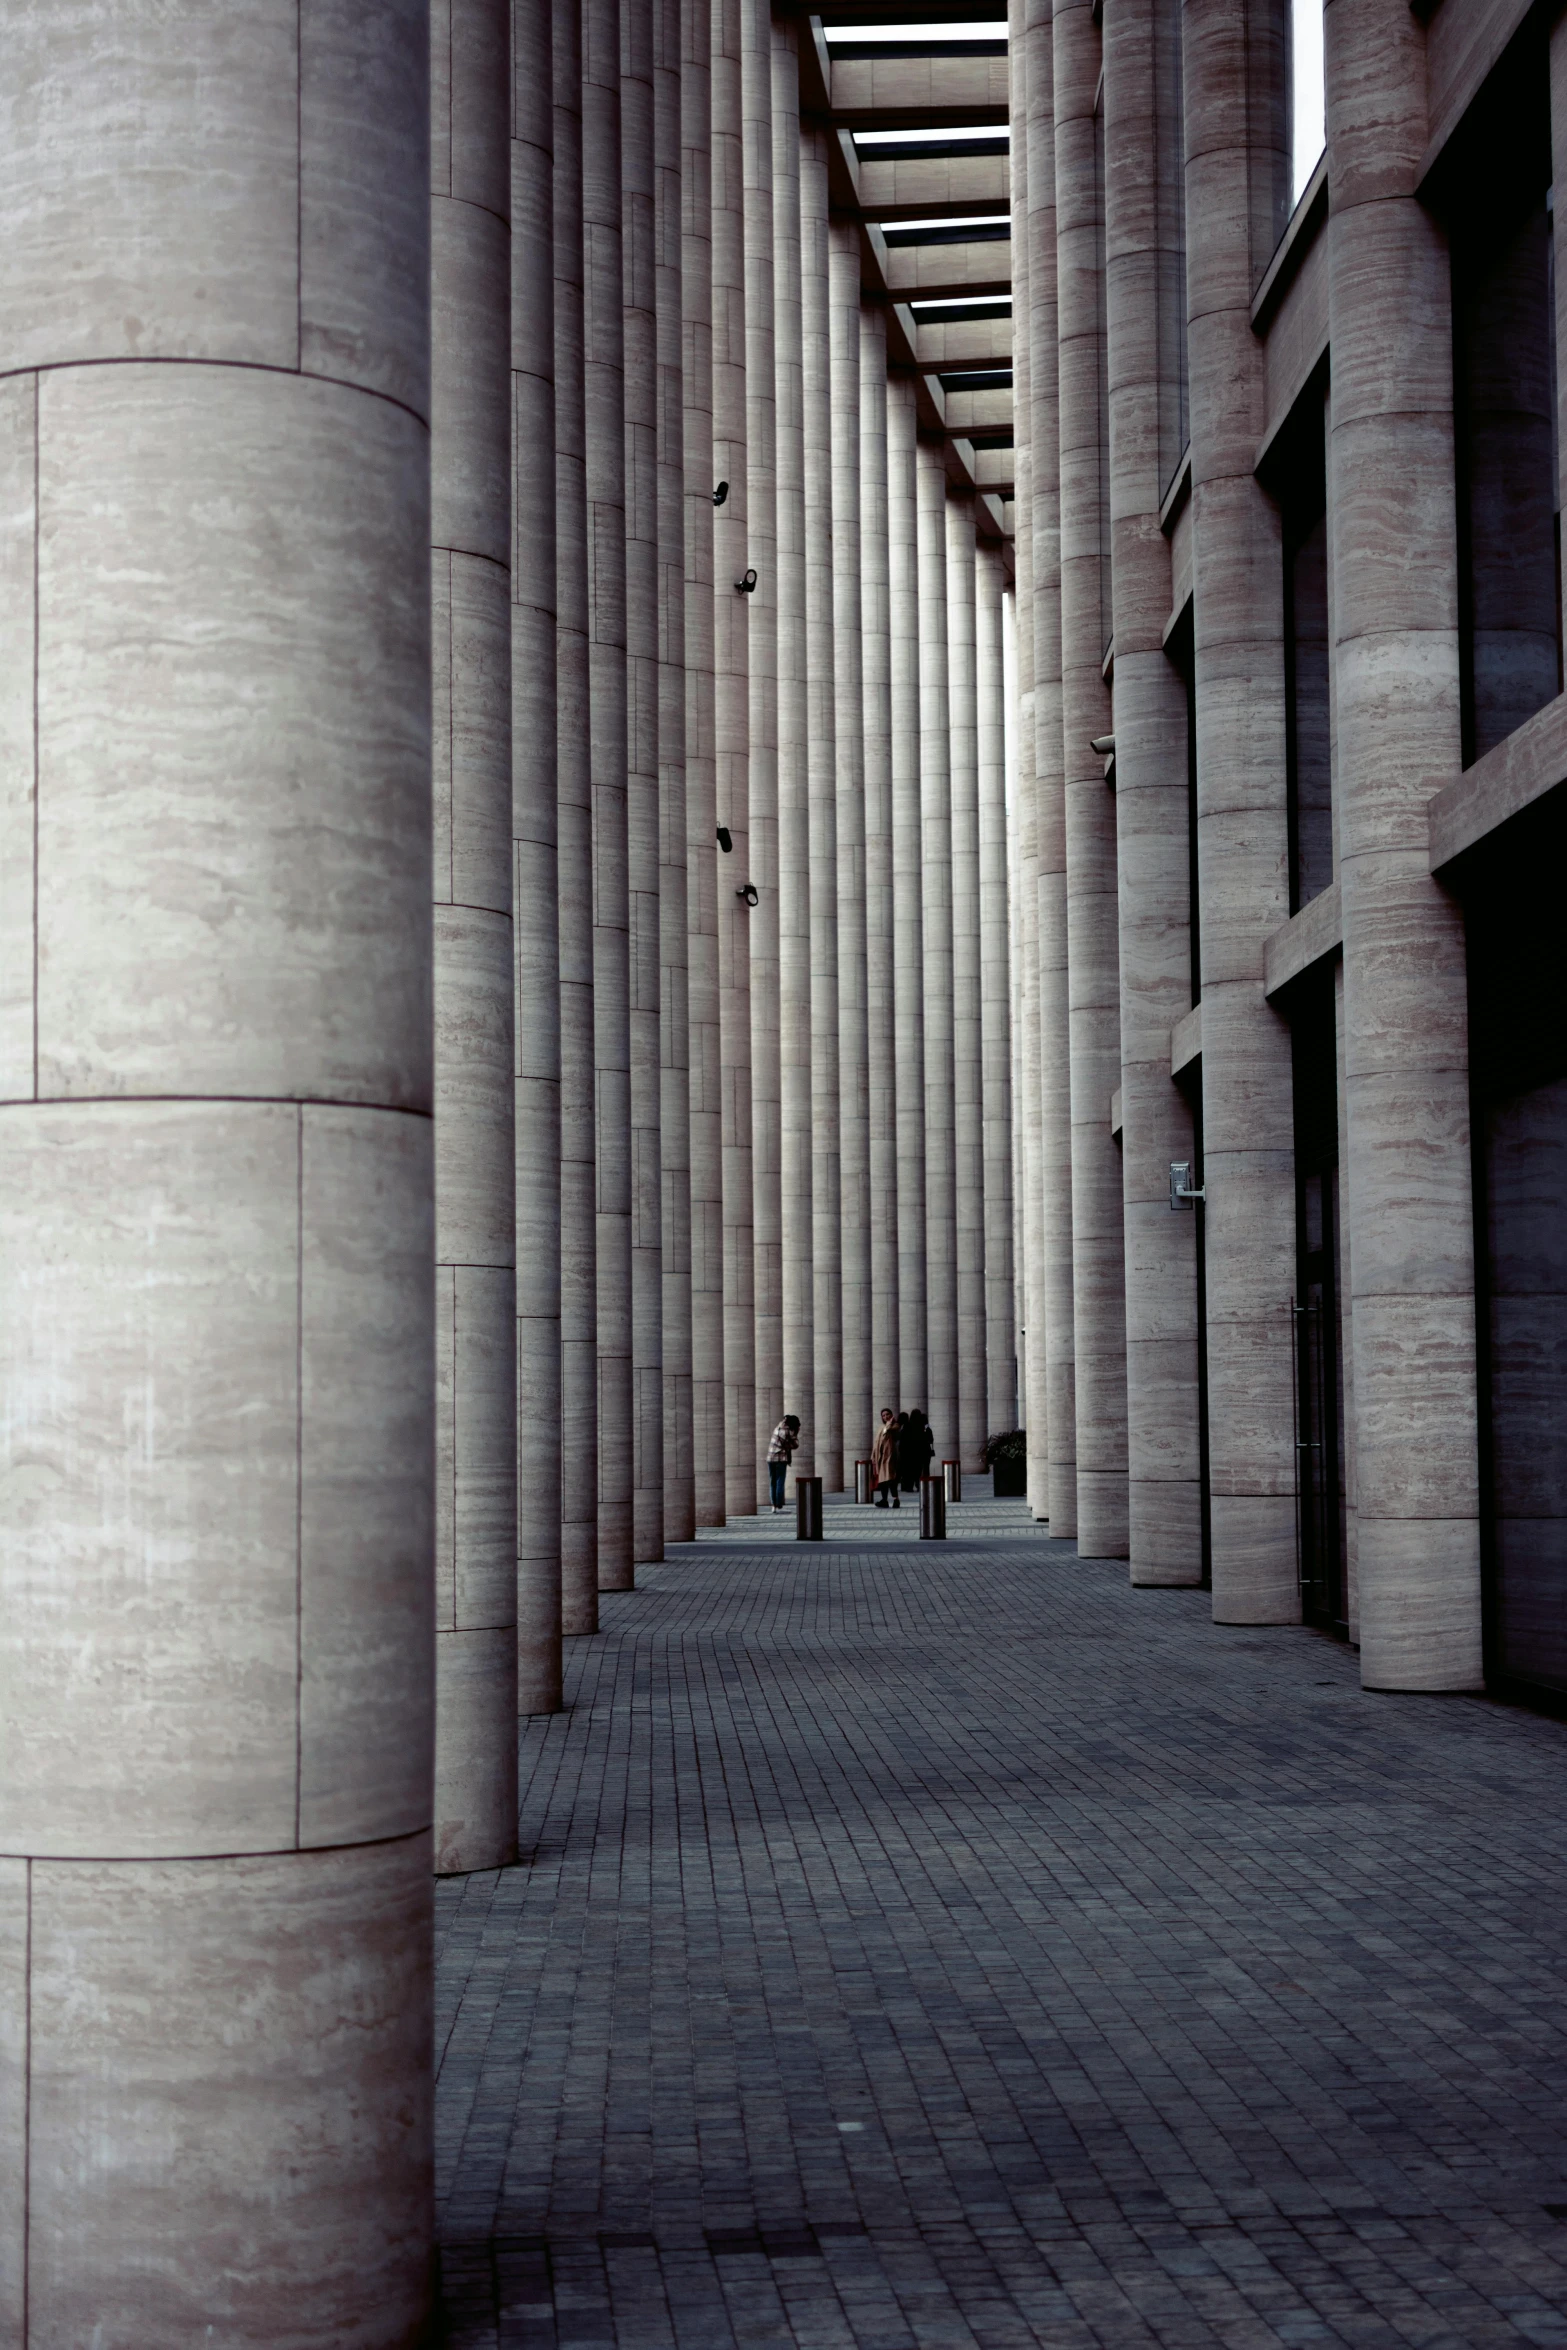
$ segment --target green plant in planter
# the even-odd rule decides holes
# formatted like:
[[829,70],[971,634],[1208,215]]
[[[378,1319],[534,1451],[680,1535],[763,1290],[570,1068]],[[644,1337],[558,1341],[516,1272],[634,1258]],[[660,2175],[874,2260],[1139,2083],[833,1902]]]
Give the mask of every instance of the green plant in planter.
[[993,1435],[987,1439],[984,1454],[986,1464],[993,1472],[993,1491],[998,1498],[1023,1496],[1027,1489],[1027,1462],[1026,1430],[1014,1429]]

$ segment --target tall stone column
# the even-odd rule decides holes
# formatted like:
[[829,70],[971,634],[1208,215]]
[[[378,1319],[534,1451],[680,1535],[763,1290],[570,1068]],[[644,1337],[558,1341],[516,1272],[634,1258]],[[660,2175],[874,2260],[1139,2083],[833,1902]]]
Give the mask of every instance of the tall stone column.
[[1428,872],[1426,804],[1432,791],[1461,766],[1449,272],[1444,241],[1414,192],[1428,138],[1423,27],[1383,0],[1333,0],[1325,16],[1330,170],[1330,311],[1334,350],[1330,451],[1338,852],[1344,931],[1344,1068],[1356,1439],[1361,1678],[1376,1689],[1460,1689],[1479,1685],[1482,1671],[1478,1530],[1477,1411],[1465,960],[1462,915]]
[[714,647],[714,453],[712,399],[711,92],[711,0],[682,0],[683,373],[685,480],[686,773],[688,860],[688,950],[693,1450],[696,1525],[722,1525],[725,1515],[723,1268],[724,1264],[720,1050]]
[[946,480],[942,445],[921,440],[917,447],[920,700],[920,804],[924,1034],[923,1098],[925,1165],[926,1394],[919,1399],[930,1419],[939,1458],[954,1456],[958,1438],[956,1182],[954,1111],[952,865],[947,619]]
[[875,1428],[871,1379],[872,1306],[868,1059],[865,763],[862,643],[860,472],[860,232],[857,222],[836,220],[829,227],[829,341],[832,478],[833,658],[837,791],[839,1126],[844,1475],[851,1480],[855,1460],[869,1456]]
[[889,622],[891,689],[897,1227],[899,1304],[899,1409],[924,1408],[927,1390],[926,1204],[924,1026],[920,708],[921,672],[916,390],[912,375],[898,370],[888,377]]
[[586,458],[589,537],[589,712],[592,803],[598,1429],[598,1574],[600,1591],[630,1589],[633,1577],[632,1277],[625,448],[620,0],[582,0],[582,74]]
[[773,19],[773,44],[776,532],[778,573],[777,662],[779,781],[782,1332],[782,1371],[785,1406],[803,1421],[797,1471],[815,1473],[810,797],[809,793],[802,316],[798,33],[794,19]]
[[1066,846],[1063,763],[1058,302],[1053,56],[1050,0],[1027,0],[1024,203],[1027,286],[1026,356],[1015,333],[1015,352],[1027,369],[1029,424],[1029,558],[1027,592],[1019,595],[1018,673],[1031,680],[1034,791],[1032,869],[1025,795],[1020,846],[1026,923],[1032,923],[1032,952],[1025,934],[1023,1077],[1036,1105],[1031,1123],[1038,1145],[1025,1159],[1024,1248],[1037,1275],[1030,1273],[1027,1373],[1029,1427],[1046,1429],[1047,1457],[1030,1450],[1030,1499],[1035,1515],[1048,1514],[1053,1538],[1075,1538],[1077,1525],[1070,1050],[1067,979]]
[[869,302],[860,308],[859,358],[861,609],[865,847],[868,1138],[871,1284],[871,1376],[873,1424],[883,1405],[899,1408],[899,1258],[895,1063],[897,1006],[894,957],[892,749],[886,317],[882,306]]
[[986,1425],[985,1221],[982,1092],[980,865],[974,498],[971,493],[951,494],[946,501],[947,604],[950,735],[954,1112],[958,1445],[964,1467],[982,1470]]
[[555,413],[557,860],[561,1058],[560,1257],[561,1299],[561,1594],[563,1635],[586,1636],[598,1630],[598,1430],[592,814],[589,727],[589,608],[580,9],[552,8]]
[[[138,14],[134,40],[101,41],[75,8],[22,11],[6,28],[13,88],[70,100],[18,108],[8,133],[0,391],[7,778],[0,855],[27,876],[0,933],[0,1648],[7,1758],[0,1798],[0,2333],[8,2343],[232,2340],[407,2350],[427,2314],[431,2212],[431,1874],[435,1391],[430,759],[430,46],[424,6],[388,8],[287,21],[209,4]],[[514,1614],[499,1595],[476,1698],[515,1666]],[[465,90],[462,161],[506,144]],[[505,696],[505,527],[495,627],[482,646]],[[510,1044],[501,1010],[490,1090],[510,1124]],[[510,779],[503,748],[494,852],[508,864]],[[496,1535],[497,1581],[516,1589],[510,1522]],[[500,317],[481,348],[506,373],[504,265]],[[510,1367],[510,1288],[494,1342]],[[504,421],[494,495],[507,508]]]
[[1101,673],[1108,634],[1108,587],[1101,561],[1105,455],[1100,407],[1102,226],[1094,129],[1101,45],[1091,0],[1055,0],[1052,22],[1058,262],[1062,722],[1065,808],[1067,961],[1072,1157],[1073,1320],[1077,1423],[1077,1541],[1082,1555],[1127,1556],[1125,1287],[1121,1162],[1110,1128],[1110,1102],[1121,1079],[1115,803],[1092,742],[1111,731],[1110,699]]
[[1015,1332],[1012,1035],[1012,978],[1009,955],[1005,682],[1003,654],[1003,569],[998,551],[982,543],[976,551],[976,682],[983,1213],[984,1390],[987,1433],[1013,1428],[1018,1416]]
[[742,26],[745,0],[712,0],[712,354],[714,469],[730,488],[714,519],[714,652],[717,821],[733,839],[717,881],[722,1142],[725,1491],[726,1516],[755,1514],[758,1472],[755,1459],[753,1170],[751,1134],[750,909],[742,893],[749,880],[749,596],[739,584],[752,568],[748,521]]
[[512,46],[510,190],[511,222],[511,617],[512,869],[516,972],[515,1061],[515,1209],[517,1236],[518,1713],[555,1712],[561,1704],[561,1155],[557,780],[556,527],[553,245],[553,67],[550,11],[543,0],[511,0]]
[[757,1506],[767,1500],[766,1442],[783,1413],[779,838],[778,833],[778,572],[776,498],[774,221],[773,214],[772,30],[769,0],[742,0],[744,151],[748,564],[759,577],[749,605],[750,878],[760,894],[749,919],[752,1044],[752,1139],[755,1318],[755,1402],[751,1460]]
[[683,415],[682,0],[655,0],[654,48],[657,428],[658,505],[660,1112],[662,1315],[663,1508],[665,1541],[690,1541],[695,1534],[691,1385],[691,1256],[686,745],[684,420]]
[[1113,602],[1116,837],[1119,870],[1123,1199],[1125,1230],[1130,1579],[1138,1585],[1197,1584],[1203,1572],[1198,1447],[1195,1215],[1169,1210],[1169,1164],[1193,1159],[1191,1111],[1170,1076],[1170,1031],[1190,1005],[1186,698],[1181,679],[1162,649],[1172,598],[1170,550],[1158,518],[1168,471],[1180,455],[1159,428],[1179,398],[1166,289],[1179,279],[1180,247],[1163,233],[1175,191],[1163,190],[1142,164],[1165,149],[1162,116],[1179,94],[1161,83],[1160,0],[1113,0],[1104,20],[1107,359]]
[[802,379],[803,385],[811,921],[814,1345],[815,1469],[831,1492],[843,1486],[842,1281],[840,1201],[837,737],[835,695],[831,380],[827,133],[815,128],[801,134]]
[[663,1448],[660,926],[659,571],[658,379],[653,64],[655,0],[626,0],[621,11],[621,174],[625,436],[628,943],[630,1079],[630,1184],[632,1560],[654,1562],[663,1555]]
[[1294,1286],[1293,1106],[1289,1029],[1263,998],[1263,943],[1288,915],[1283,634],[1283,565],[1278,512],[1253,475],[1265,414],[1264,355],[1250,324],[1251,293],[1276,239],[1278,183],[1288,186],[1282,107],[1274,103],[1282,58],[1226,0],[1186,0],[1183,25],[1202,1037],[1206,1274],[1213,1612],[1219,1622],[1295,1622],[1299,1614],[1295,1526],[1290,1301]]
[[509,39],[507,0],[460,0],[432,26],[431,459],[437,1411],[436,1870],[442,1874],[502,1865],[516,1854],[517,1554],[514,985],[511,897]]

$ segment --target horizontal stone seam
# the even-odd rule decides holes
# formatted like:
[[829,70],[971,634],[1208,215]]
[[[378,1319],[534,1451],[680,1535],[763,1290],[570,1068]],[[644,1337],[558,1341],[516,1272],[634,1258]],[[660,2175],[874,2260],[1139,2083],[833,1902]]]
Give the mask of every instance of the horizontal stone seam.
[[74,1095],[0,1096],[0,1111],[10,1108],[105,1106],[132,1108],[154,1104],[180,1104],[194,1106],[270,1106],[302,1111],[318,1107],[357,1110],[380,1114],[433,1119],[434,1109],[356,1100],[346,1097],[286,1096],[253,1096],[245,1094],[168,1094],[144,1095],[135,1093],[97,1096]]
[[386,403],[405,413],[428,432],[429,419],[392,394],[348,379],[322,374],[299,367],[288,368],[261,361],[177,355],[104,355],[99,357],[35,362],[25,366],[0,367],[0,381],[28,375],[58,375],[74,371],[85,372],[100,368],[131,367],[150,369],[165,367],[209,368],[215,372],[235,371],[270,375],[343,389]]
[[509,213],[498,212],[494,208],[470,198],[457,195],[448,190],[431,189],[432,201],[440,201],[469,212],[489,217],[503,227],[509,238],[512,232],[512,223]]
[[486,564],[509,579],[513,576],[509,560],[500,558],[481,550],[467,547],[457,543],[431,539],[431,554],[458,555],[469,561]]
[[[293,1857],[307,1853],[350,1853],[408,1842],[433,1832],[433,1817],[416,1827],[348,1842],[293,1845],[196,1852],[176,1851],[149,1854],[24,1852],[0,1848],[0,1858],[60,1865],[141,1867],[172,1862],[196,1865],[212,1861]],[[515,1629],[509,1623],[497,1629]]]

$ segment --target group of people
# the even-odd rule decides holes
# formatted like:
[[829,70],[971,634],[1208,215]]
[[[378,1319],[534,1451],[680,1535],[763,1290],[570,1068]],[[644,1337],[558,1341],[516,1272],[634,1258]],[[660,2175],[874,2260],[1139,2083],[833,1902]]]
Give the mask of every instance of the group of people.
[[[935,1442],[927,1419],[919,1407],[904,1413],[883,1406],[872,1454],[875,1507],[900,1507],[900,1491],[916,1491],[920,1479],[929,1473]],[[776,1513],[784,1509],[787,1471],[799,1441],[801,1423],[797,1415],[786,1414],[772,1432],[767,1457],[772,1508]]]

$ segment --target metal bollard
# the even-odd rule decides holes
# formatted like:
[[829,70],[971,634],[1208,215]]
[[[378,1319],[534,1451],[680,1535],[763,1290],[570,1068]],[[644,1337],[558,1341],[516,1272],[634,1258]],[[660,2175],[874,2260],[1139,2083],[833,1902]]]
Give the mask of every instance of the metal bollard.
[[946,1459],[942,1464],[944,1487],[944,1498],[946,1503],[960,1503],[962,1498],[962,1473],[960,1460]]
[[855,1500],[857,1504],[869,1504],[873,1497],[872,1474],[872,1463],[868,1460],[860,1459],[855,1461]]
[[945,1539],[946,1531],[945,1492],[943,1478],[933,1475],[922,1476],[919,1483],[920,1517],[920,1539]]
[[803,1541],[821,1541],[823,1537],[823,1482],[820,1476],[796,1477],[797,1523],[796,1539]]

